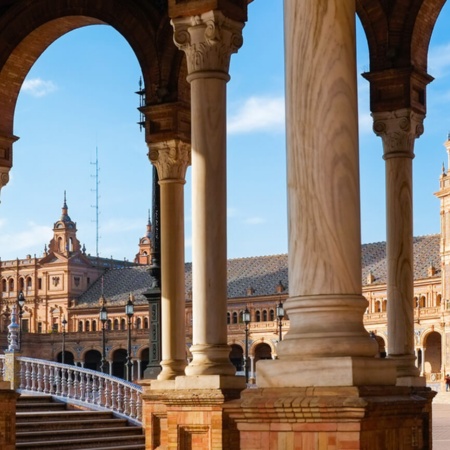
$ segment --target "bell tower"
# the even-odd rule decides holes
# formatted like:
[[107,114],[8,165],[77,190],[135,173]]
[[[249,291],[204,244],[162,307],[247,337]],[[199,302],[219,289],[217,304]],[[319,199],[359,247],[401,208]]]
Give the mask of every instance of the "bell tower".
[[448,171],[450,166],[450,132],[444,145],[447,151],[447,155],[448,159],[447,164],[447,171],[444,163],[442,167],[442,172],[439,179],[440,185],[440,190],[434,194],[435,196],[440,199],[440,231],[441,235],[440,248],[442,271],[442,291],[443,299],[450,299],[450,175]]
[[139,252],[135,258],[135,263],[148,265],[151,264],[151,256],[153,251],[152,242],[152,226],[150,218],[150,210],[147,225],[146,233],[144,237],[140,238],[139,243]]
[[81,251],[80,243],[76,236],[76,223],[72,221],[68,214],[68,209],[66,201],[66,193],[64,190],[64,200],[61,217],[59,221],[55,222],[53,230],[54,234],[49,246],[49,252],[62,254],[68,257],[74,253]]

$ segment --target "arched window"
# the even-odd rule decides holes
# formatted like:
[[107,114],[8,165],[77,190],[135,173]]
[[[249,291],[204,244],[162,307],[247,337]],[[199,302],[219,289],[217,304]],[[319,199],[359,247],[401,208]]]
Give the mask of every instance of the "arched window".
[[58,240],[58,250],[59,252],[63,252],[64,250],[63,241],[61,237],[59,237]]
[[235,310],[232,315],[232,322],[233,324],[237,324],[238,322],[238,314]]
[[270,309],[269,314],[269,319],[270,321],[274,321],[275,319],[275,313],[273,309]]
[[27,289],[31,289],[32,287],[32,279],[31,277],[27,277],[26,282],[26,287]]
[[137,329],[141,329],[142,323],[142,321],[140,317],[138,317],[135,322],[135,328]]
[[258,309],[256,312],[255,318],[256,316],[256,320],[254,321],[259,322],[261,321],[261,313]]
[[148,317],[145,317],[144,320],[144,329],[148,329],[149,327]]
[[116,331],[119,330],[119,321],[118,319],[114,319],[114,328],[112,328]]
[[120,322],[120,328],[121,330],[125,330],[126,328],[126,322],[124,318],[122,318]]
[[436,297],[436,306],[441,306],[442,301],[442,297],[441,294],[438,294]]
[[263,321],[266,322],[268,318],[267,311],[268,310],[263,310]]
[[23,291],[25,287],[24,279],[25,278],[21,277],[19,279],[19,290]]
[[92,320],[92,331],[97,331],[97,322],[96,320]]
[[230,324],[231,322],[231,316],[230,312],[227,312],[227,324]]
[[9,292],[13,292],[15,290],[14,287],[14,279],[12,278],[10,278],[8,284],[8,288]]
[[80,320],[78,323],[78,332],[83,332],[83,322]]
[[7,290],[7,283],[6,279],[2,279],[2,292],[6,292]]
[[90,323],[91,322],[87,321],[85,323],[85,331],[88,332],[90,331]]

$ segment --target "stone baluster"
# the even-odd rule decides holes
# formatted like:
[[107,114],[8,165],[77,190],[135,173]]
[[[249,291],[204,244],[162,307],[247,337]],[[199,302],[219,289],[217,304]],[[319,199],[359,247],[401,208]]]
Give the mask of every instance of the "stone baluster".
[[342,386],[368,384],[395,384],[395,368],[376,359],[377,346],[363,326],[363,316],[368,304],[362,295],[358,126],[355,37],[355,2],[351,0],[307,1],[285,1],[285,12],[287,131],[287,173],[289,225],[289,298],[284,305],[290,319],[290,328],[277,347],[278,361],[259,361],[257,365],[257,382],[260,387],[307,386]]
[[389,337],[388,342],[388,357],[396,362],[397,369],[397,385],[425,385],[425,380],[419,377],[420,371],[415,364],[414,341],[414,305],[413,221],[412,162],[414,155],[414,142],[423,132],[423,114],[418,114],[408,108],[391,112],[372,113],[374,121],[373,128],[375,133],[382,138],[384,153],[383,157],[386,162],[386,193],[387,227],[386,249],[387,267],[387,324]]
[[184,188],[186,171],[190,161],[190,145],[178,139],[150,144],[149,158],[158,171],[161,201],[161,314],[162,359],[161,364],[162,371],[158,376],[159,380],[172,380],[178,375],[183,375],[186,364],[185,337],[185,299],[184,216]]
[[226,177],[226,84],[230,77],[228,73],[231,54],[236,52],[242,44],[242,29],[244,24],[227,18],[220,10],[214,10],[195,16],[172,19],[175,43],[186,55],[188,74],[187,79],[191,86],[192,154],[192,207],[193,315],[193,344],[190,350],[193,357],[185,371],[187,376],[206,375],[234,375],[235,369],[229,359],[230,348],[227,344],[227,326],[226,322],[227,300]]

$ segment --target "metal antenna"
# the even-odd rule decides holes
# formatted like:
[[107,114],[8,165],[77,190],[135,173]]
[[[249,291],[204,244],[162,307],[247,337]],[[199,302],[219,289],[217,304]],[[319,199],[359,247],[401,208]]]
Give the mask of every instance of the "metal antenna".
[[98,150],[98,146],[96,146],[95,162],[90,164],[95,166],[95,175],[92,175],[93,178],[95,178],[95,189],[90,190],[95,192],[95,205],[90,206],[95,209],[95,213],[96,235],[96,257],[99,258],[99,238],[100,240],[99,231],[99,213],[100,215],[99,206],[99,198],[100,200],[99,191],[99,183],[100,185],[99,176],[99,167]]

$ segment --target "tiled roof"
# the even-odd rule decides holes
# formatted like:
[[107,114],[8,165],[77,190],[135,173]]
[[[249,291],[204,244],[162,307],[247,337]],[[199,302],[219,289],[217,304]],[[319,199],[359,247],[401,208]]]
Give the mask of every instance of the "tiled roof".
[[[283,288],[281,292],[285,294],[288,290],[287,254],[279,255],[240,258],[228,260],[227,274],[228,278],[228,298],[238,298],[273,295],[277,293],[277,286],[281,283]],[[151,286],[152,280],[148,272],[148,266],[136,266],[127,268],[107,270],[103,278],[104,294],[108,302],[112,304],[125,304],[128,298],[129,293],[133,292],[137,304],[143,304],[148,302],[142,294]],[[428,277],[428,269],[431,263],[436,271],[434,276],[440,276],[440,235],[428,235],[414,238],[414,276],[416,280]],[[362,284],[367,285],[368,272],[372,272],[374,281],[370,284],[386,284],[386,242],[366,244],[362,245]],[[76,307],[85,307],[97,304],[101,294],[101,279],[99,279],[77,300]],[[192,263],[185,263],[186,298],[192,298]]]
[[[436,276],[441,276],[440,247],[440,234],[415,237],[413,241],[414,255],[414,280],[424,279],[428,277],[428,268],[432,265],[435,269]],[[374,278],[373,284],[385,284],[387,280],[386,253],[386,242],[370,243],[362,245],[362,280],[363,286],[367,285],[367,279],[370,271]]]

